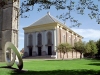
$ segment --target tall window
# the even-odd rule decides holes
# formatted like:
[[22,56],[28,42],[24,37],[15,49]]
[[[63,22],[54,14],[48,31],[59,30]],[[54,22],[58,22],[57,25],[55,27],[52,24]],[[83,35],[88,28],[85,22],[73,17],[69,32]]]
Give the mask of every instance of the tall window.
[[72,41],[71,40],[71,36],[69,36],[69,43],[70,45]]
[[52,34],[53,33],[49,32],[47,34],[47,42],[48,44],[52,44]]
[[65,35],[63,35],[63,43],[65,43],[66,42]]
[[32,38],[32,34],[30,34],[28,38],[29,40],[29,46],[32,46],[33,45],[32,40],[33,42]]
[[74,41],[75,44],[77,41],[75,36]]
[[37,37],[38,41],[38,45],[42,45],[42,35],[39,33]]

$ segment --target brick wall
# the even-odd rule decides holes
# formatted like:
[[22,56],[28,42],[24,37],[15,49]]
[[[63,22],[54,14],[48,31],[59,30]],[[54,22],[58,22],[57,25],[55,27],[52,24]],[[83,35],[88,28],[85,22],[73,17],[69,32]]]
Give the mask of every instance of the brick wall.
[[[78,52],[72,51],[74,52],[71,51],[66,54],[64,55],[64,59],[75,59],[80,58],[80,53]],[[57,56],[58,59],[62,59],[63,55],[63,53],[61,53],[61,57],[60,58],[60,53],[58,51]],[[67,55],[68,54],[68,57]]]

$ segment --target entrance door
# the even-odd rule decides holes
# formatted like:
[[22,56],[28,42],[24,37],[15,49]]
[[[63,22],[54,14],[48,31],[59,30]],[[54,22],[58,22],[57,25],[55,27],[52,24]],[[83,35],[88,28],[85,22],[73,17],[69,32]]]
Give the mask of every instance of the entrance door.
[[38,56],[41,56],[41,47],[38,47]]
[[29,50],[29,56],[32,56],[32,47],[30,47]]
[[50,46],[48,46],[48,55],[52,55],[52,47]]

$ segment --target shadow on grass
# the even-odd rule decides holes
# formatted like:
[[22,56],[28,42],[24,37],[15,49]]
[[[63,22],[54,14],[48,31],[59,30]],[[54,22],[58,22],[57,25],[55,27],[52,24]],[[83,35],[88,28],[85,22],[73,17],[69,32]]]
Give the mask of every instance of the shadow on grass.
[[84,58],[87,60],[91,60],[91,62],[100,62],[100,59],[96,59],[90,58]]
[[10,69],[13,71],[9,74],[12,75],[100,75],[100,70],[96,71],[92,70],[88,70],[82,69],[84,70],[59,70],[45,71],[36,71],[24,70],[20,70],[12,67],[2,66],[4,67],[0,67],[1,68],[5,68]]
[[100,75],[100,69],[99,71],[89,70],[59,70],[45,71],[29,71],[23,72],[22,70],[22,72],[18,70],[14,70],[11,74],[10,72],[10,75]]
[[100,70],[94,71],[96,70],[87,70],[83,69],[79,70],[80,69],[76,70],[58,70],[44,71],[39,71],[25,70],[20,70],[12,67],[2,66],[4,67],[0,67],[0,68],[4,68],[9,69],[12,71],[8,74],[11,75],[100,75]]
[[100,66],[100,63],[89,63],[91,64],[87,64],[89,65]]

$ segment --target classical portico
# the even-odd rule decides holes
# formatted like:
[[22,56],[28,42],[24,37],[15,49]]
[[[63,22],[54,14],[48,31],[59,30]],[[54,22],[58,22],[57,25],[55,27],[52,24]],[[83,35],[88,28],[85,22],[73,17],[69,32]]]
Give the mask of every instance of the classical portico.
[[25,33],[25,43],[24,44],[25,48],[24,48],[26,53],[24,54],[27,56],[38,56],[47,55],[51,55],[55,53],[54,49],[55,45],[54,41],[55,43],[54,38],[55,38],[54,35],[54,31],[56,30],[53,29],[49,29],[51,30],[46,30],[31,32]]

